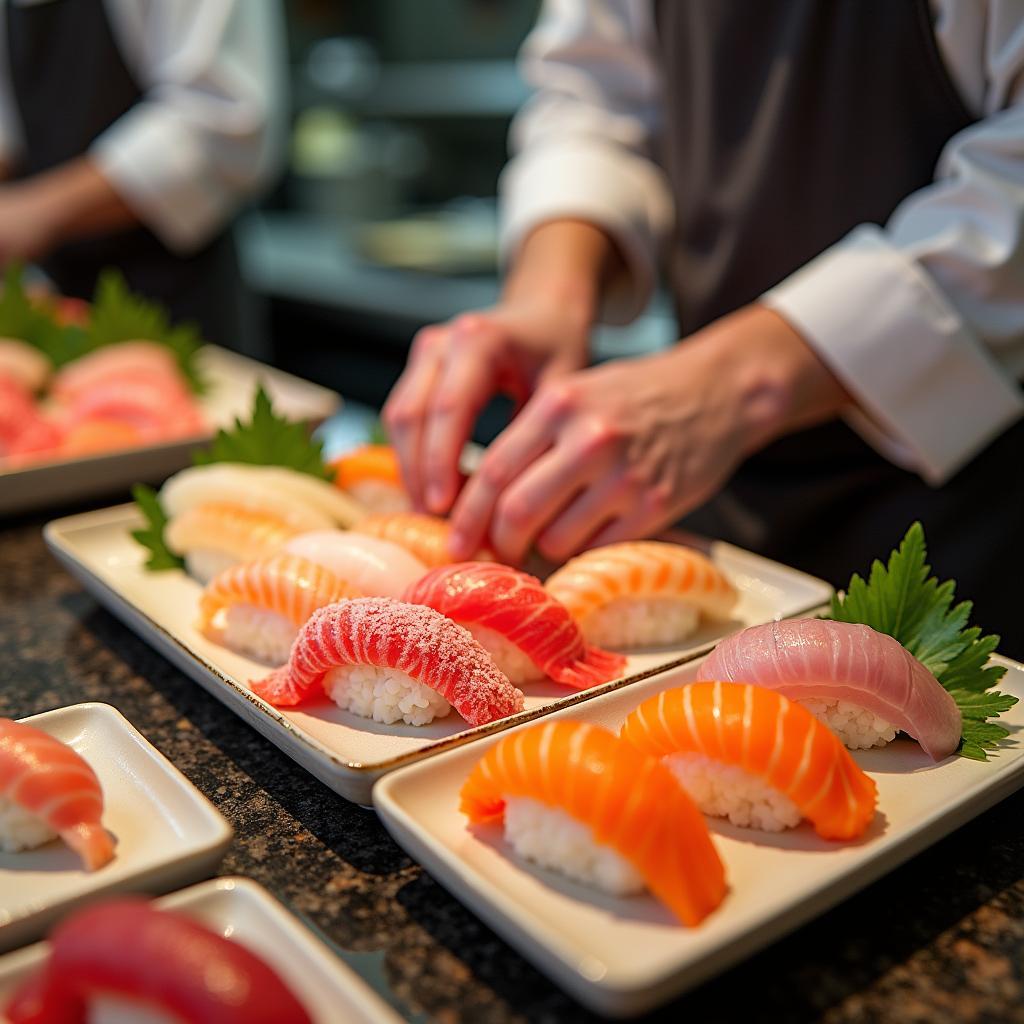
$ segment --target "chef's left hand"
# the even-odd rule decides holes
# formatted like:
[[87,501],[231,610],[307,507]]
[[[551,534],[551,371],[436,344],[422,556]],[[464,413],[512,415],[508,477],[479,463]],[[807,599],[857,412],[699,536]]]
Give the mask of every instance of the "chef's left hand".
[[533,544],[544,557],[558,563],[584,547],[651,535],[709,499],[725,482],[742,459],[784,432],[831,417],[848,401],[843,388],[796,331],[779,314],[755,304],[717,322],[665,353],[609,363],[560,378],[541,387],[503,433],[495,440],[461,494],[452,513],[452,555],[466,557],[488,539],[501,558],[520,563]]

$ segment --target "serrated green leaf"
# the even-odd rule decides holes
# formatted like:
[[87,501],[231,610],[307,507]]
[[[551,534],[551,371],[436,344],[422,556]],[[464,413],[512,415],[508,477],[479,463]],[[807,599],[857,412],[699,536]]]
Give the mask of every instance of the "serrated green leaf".
[[323,460],[323,444],[311,437],[305,424],[288,420],[274,413],[269,397],[261,385],[256,392],[252,415],[247,424],[238,419],[231,430],[220,430],[209,447],[193,453],[193,462],[197,465],[226,462],[285,467],[328,481],[334,476]]
[[22,267],[16,263],[7,266],[0,301],[0,337],[11,338],[23,341],[39,350],[58,368],[90,351],[90,342],[85,332],[79,327],[59,324],[53,309],[44,302],[33,301],[24,287]]
[[997,691],[989,691],[981,693],[964,690],[954,690],[950,691],[958,706],[964,719],[984,720],[1002,713],[1018,703],[1018,698],[1008,694],[1004,694]]
[[167,547],[164,537],[164,531],[168,520],[160,504],[158,496],[153,489],[145,485],[137,484],[132,489],[132,495],[147,522],[146,528],[132,532],[132,537],[150,553],[145,565],[149,570],[159,571],[184,567],[184,561]]

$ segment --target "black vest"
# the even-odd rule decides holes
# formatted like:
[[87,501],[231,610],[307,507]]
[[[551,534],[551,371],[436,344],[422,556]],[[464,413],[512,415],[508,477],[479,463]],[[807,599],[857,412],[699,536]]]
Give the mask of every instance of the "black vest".
[[[928,0],[658,0],[656,8],[666,121],[664,162],[673,187],[677,218],[670,267],[682,336],[751,301],[862,223],[884,224],[900,201],[931,182],[940,152],[948,140],[972,121],[938,53]],[[1024,423],[1009,429],[943,488],[935,489],[883,459],[842,423],[830,423],[783,439],[747,461],[724,491],[685,525],[742,544],[840,583],[892,547],[915,517],[924,521],[936,572],[958,578],[962,595],[976,598],[977,622],[1003,634],[1005,650],[1024,650],[1024,636],[1015,589],[1024,575],[1024,497],[1020,476],[1024,461]]]
[[[10,73],[25,149],[17,171],[20,178],[34,175],[83,155],[95,139],[142,98],[142,90],[125,63],[111,30],[102,0],[51,0],[31,5],[6,4]],[[175,318],[198,321],[207,340],[236,347],[239,341],[242,297],[236,258],[230,233],[226,232],[198,252],[183,257],[170,251],[147,229],[138,227],[102,237],[65,244],[46,256],[41,265],[63,294],[90,299],[100,270],[111,265],[120,269],[133,288],[166,304]]]

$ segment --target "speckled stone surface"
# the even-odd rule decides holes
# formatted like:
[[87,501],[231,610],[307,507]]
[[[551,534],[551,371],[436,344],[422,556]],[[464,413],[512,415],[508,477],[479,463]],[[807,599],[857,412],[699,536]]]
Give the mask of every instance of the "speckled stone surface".
[[[408,1019],[444,1022],[542,1022],[575,1024],[595,1019],[556,989],[419,869],[391,840],[372,812],[348,804],[309,776],[100,608],[48,555],[40,535],[42,519],[23,519],[0,526],[0,714],[18,717],[90,699],[114,704],[220,808],[237,833],[220,871],[251,876],[297,912]],[[1017,795],[816,922],[649,1018],[660,1022],[873,1022],[1024,1021],[1024,794]]]

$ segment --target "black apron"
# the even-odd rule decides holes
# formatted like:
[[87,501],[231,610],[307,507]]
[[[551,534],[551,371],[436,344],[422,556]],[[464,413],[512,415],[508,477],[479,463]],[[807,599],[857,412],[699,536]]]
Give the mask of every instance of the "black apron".
[[[948,75],[936,45],[928,0],[658,0],[656,10],[665,99],[665,164],[674,192],[677,221],[671,256],[671,272],[682,337],[750,302],[862,223],[884,224],[900,201],[932,181],[939,154],[948,139],[973,121]],[[958,592],[975,600],[975,621],[1004,637],[1003,650],[1024,652],[1021,588],[1024,583],[1024,422],[1010,428],[943,487],[935,489],[884,459],[842,423],[834,422],[786,437],[746,461],[722,493],[683,524],[756,550],[840,584],[890,549],[915,517],[923,521],[936,573],[959,580]]]
[[[102,0],[51,0],[33,5],[6,4],[10,76],[24,140],[23,156],[16,170],[19,177],[32,176],[83,155],[98,136],[139,101],[144,93],[127,67],[113,35]],[[198,322],[207,341],[237,347],[240,338],[243,298],[237,260],[230,232],[226,232],[198,252],[185,256],[171,252],[147,229],[138,227],[101,237],[65,244],[39,263],[63,294],[90,299],[98,276],[105,267],[119,267],[132,288],[167,305],[174,319]]]

